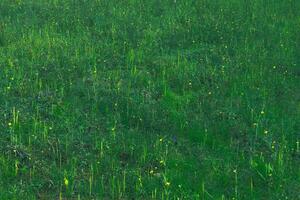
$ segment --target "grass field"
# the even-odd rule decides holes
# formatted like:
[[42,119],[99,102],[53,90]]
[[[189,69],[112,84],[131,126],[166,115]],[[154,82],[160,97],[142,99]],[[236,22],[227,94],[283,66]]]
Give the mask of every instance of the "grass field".
[[169,200],[193,199],[242,200],[246,199],[269,200],[300,200],[300,0],[123,0],[0,0],[0,199],[63,199],[146,200],[154,199]]

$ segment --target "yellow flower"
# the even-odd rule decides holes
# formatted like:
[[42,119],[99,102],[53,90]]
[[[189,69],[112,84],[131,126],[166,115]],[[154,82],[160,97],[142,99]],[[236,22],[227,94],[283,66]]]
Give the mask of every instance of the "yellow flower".
[[12,126],[12,123],[10,122],[9,121],[8,126]]
[[166,181],[165,184],[165,186],[168,186],[166,187],[170,186],[170,182]]
[[261,111],[262,116],[265,112],[263,111]]
[[160,138],[159,141],[162,142],[163,140],[163,138]]
[[64,181],[64,183],[67,188],[69,183],[69,182],[67,178],[65,176]]

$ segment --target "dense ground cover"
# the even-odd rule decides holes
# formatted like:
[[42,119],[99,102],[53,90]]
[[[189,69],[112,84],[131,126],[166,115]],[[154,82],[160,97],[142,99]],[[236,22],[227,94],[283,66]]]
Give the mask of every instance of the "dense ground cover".
[[300,97],[299,83],[300,69],[300,1],[294,0],[279,1],[255,0],[131,0],[125,1],[111,0],[0,0],[0,199],[289,199],[293,200],[300,199],[300,149],[299,145]]

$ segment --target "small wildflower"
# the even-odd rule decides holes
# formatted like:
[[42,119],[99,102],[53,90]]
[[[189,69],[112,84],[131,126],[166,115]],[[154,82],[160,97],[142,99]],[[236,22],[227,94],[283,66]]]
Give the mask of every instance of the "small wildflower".
[[150,170],[150,174],[153,174],[155,172],[152,170]]
[[12,123],[10,122],[9,121],[8,126],[12,126]]
[[64,179],[64,183],[67,188],[69,184],[69,183],[68,179],[65,177]]
[[237,170],[235,169],[234,168],[233,173],[237,173]]
[[260,112],[262,115],[266,113],[263,111]]
[[271,147],[272,149],[276,149],[275,148],[276,141],[273,141]]
[[213,94],[211,93],[213,92],[208,92],[209,95]]
[[159,141],[162,142],[163,142],[163,138],[160,138]]
[[268,134],[268,130],[266,130],[265,129],[264,134]]
[[165,186],[168,186],[166,187],[170,186],[170,182],[166,181],[165,184]]

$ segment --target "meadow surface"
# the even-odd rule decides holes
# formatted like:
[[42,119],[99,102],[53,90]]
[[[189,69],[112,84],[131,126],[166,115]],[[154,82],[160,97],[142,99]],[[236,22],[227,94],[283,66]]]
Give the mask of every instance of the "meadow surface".
[[155,199],[170,200],[193,199],[242,200],[246,199],[300,200],[300,0],[123,0],[0,0],[0,199],[97,199],[140,200]]

